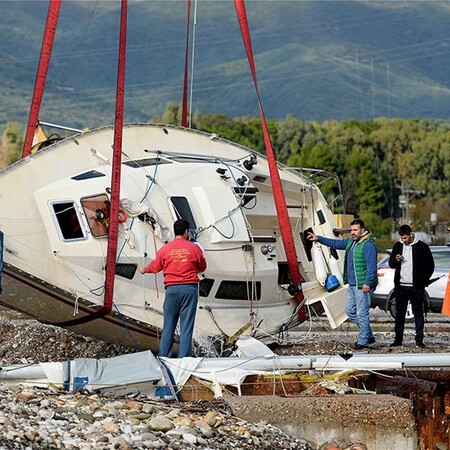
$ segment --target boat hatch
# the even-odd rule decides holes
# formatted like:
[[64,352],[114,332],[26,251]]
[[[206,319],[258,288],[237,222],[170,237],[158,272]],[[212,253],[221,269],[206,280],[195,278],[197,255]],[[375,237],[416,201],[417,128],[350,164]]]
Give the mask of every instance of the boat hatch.
[[103,173],[99,172],[95,170],[91,170],[72,177],[73,180],[77,181],[81,181],[93,178],[105,177],[106,175]]
[[144,158],[146,159],[132,160],[128,161],[124,161],[123,164],[132,168],[140,168],[145,167],[162,164],[171,164],[172,162],[165,159],[157,158]]

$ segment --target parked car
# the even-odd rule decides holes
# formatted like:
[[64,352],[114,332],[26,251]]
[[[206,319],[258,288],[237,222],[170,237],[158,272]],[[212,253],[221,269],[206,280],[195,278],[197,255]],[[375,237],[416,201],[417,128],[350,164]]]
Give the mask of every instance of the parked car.
[[[450,246],[430,246],[435,264],[435,269],[431,279],[432,283],[426,288],[425,301],[429,311],[434,312],[441,312],[443,301],[447,284],[447,279],[450,268]],[[389,312],[393,318],[395,318],[396,304],[394,289],[394,269],[390,268],[388,263],[390,255],[390,250],[388,250],[388,255],[379,262],[377,266],[378,284],[373,296],[371,304],[372,308],[377,307]],[[406,318],[409,322],[413,319],[412,306],[408,304]]]

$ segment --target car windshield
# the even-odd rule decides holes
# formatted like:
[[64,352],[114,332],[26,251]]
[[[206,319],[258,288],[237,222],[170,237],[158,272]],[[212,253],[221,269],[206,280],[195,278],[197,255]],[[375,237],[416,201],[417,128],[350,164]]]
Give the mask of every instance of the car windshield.
[[[450,250],[447,250],[438,251],[431,247],[430,248],[432,252],[435,264],[435,269],[439,269],[450,270]],[[389,256],[391,249],[386,250],[389,254],[380,260],[377,267],[388,266]]]
[[389,256],[388,254],[387,256],[386,256],[382,259],[379,261],[378,266],[379,267],[381,267],[388,266]]
[[450,250],[448,251],[433,252],[433,256],[436,268],[450,269]]

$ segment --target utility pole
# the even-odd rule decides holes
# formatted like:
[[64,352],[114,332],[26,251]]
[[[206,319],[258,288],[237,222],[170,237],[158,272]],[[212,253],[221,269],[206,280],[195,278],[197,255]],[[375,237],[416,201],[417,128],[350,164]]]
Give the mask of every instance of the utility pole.
[[401,220],[403,224],[411,224],[409,213],[409,209],[411,208],[411,202],[416,196],[425,194],[423,193],[425,192],[412,189],[405,188],[404,182],[402,179],[400,188],[402,193],[399,196],[399,205],[402,210]]

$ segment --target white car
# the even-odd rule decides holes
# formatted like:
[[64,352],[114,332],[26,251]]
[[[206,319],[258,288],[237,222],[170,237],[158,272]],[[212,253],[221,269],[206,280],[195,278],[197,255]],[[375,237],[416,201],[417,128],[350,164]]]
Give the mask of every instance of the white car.
[[[448,276],[450,269],[450,246],[430,246],[435,264],[435,269],[431,279],[431,283],[426,289],[425,301],[429,311],[434,312],[441,312]],[[396,306],[394,291],[394,275],[395,269],[390,268],[388,264],[390,255],[389,254],[379,262],[377,266],[378,284],[373,296],[371,304],[371,308],[378,307],[388,312],[395,318]],[[413,315],[411,306],[409,303],[407,311],[406,320],[413,320]]]

